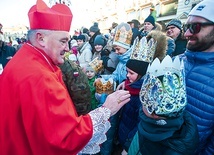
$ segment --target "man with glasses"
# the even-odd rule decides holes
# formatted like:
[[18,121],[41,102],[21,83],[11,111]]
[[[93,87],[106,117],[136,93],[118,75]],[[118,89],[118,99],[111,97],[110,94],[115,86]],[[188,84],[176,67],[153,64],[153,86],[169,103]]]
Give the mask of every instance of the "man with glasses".
[[174,56],[184,53],[186,49],[187,40],[183,37],[182,24],[182,22],[178,19],[172,19],[166,26],[166,34],[167,36],[172,38],[173,39],[175,44],[175,48],[173,52],[171,53],[167,53],[168,55],[173,56]]
[[214,17],[213,12],[214,0],[204,0],[195,6],[191,11],[184,27],[184,36],[188,39],[187,46],[187,50],[185,53],[185,68],[186,76],[187,96],[188,102],[187,109],[192,115],[195,119],[197,123],[200,140],[199,146],[196,155],[214,155]]

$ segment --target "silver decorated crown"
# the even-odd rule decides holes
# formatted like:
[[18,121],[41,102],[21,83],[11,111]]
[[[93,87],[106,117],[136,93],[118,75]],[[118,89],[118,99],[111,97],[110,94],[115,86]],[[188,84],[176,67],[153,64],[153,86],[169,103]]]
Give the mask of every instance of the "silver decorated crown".
[[157,40],[156,42],[152,37],[147,43],[147,38],[145,37],[143,37],[139,40],[138,36],[134,41],[132,51],[130,58],[131,59],[139,60],[141,61],[150,62],[148,63],[152,62],[155,52],[157,44]]
[[145,107],[149,114],[155,113],[156,115],[168,117],[176,117],[180,115],[185,108],[186,104],[187,104],[186,95],[186,89],[184,75],[184,68],[183,61],[181,61],[177,55],[173,61],[171,57],[170,56],[166,56],[161,63],[157,57],[148,68],[141,88],[140,95],[140,99],[144,107]]

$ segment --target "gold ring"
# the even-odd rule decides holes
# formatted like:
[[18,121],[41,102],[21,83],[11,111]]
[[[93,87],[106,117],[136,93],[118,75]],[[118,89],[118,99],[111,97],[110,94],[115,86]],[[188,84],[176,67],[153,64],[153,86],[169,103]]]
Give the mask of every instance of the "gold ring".
[[121,101],[121,100],[119,98],[117,101],[119,105]]

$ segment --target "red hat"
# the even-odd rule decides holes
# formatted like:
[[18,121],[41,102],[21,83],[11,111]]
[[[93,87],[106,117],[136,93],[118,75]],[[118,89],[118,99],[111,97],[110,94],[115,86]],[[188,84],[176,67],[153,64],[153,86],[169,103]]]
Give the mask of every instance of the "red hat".
[[37,0],[37,1],[36,5],[32,6],[29,11],[28,14],[30,25],[30,29],[45,29],[49,30],[68,31],[69,33],[73,15],[69,7],[63,4],[57,4],[53,6],[50,8],[42,1],[44,0]]

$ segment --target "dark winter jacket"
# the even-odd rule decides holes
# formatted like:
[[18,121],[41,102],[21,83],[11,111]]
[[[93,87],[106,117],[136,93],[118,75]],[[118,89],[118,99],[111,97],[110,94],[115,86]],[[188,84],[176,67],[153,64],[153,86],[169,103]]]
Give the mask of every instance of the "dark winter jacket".
[[[185,114],[181,116],[168,122],[170,124],[166,124],[162,126],[154,124],[155,120],[147,117],[141,110],[140,116],[145,118],[141,119],[143,120],[147,119],[147,121],[145,122],[140,122],[138,131],[139,137],[139,145],[141,154],[146,155],[193,155],[198,145],[198,133],[196,123],[189,113],[186,111],[182,114]],[[178,124],[183,121],[183,122],[180,127],[181,128],[176,129],[177,124]]]
[[[118,139],[120,143],[127,152],[128,152],[129,147],[132,140],[137,131],[137,126],[140,120],[139,115],[139,109],[143,107],[142,106],[139,96],[139,93],[142,83],[142,79],[131,84],[130,87],[133,89],[127,89],[130,93],[131,94],[130,101],[123,107],[121,116],[119,124],[118,137]],[[131,93],[134,92],[132,91],[138,92],[138,94]]]
[[14,47],[6,45],[7,44],[1,41],[0,42],[0,65],[1,63],[3,67],[3,69],[11,58],[12,60],[12,58],[15,54],[16,53],[16,49]]
[[200,143],[198,150],[198,155],[214,155],[214,51],[210,52],[195,52],[187,51],[185,53],[184,62],[186,78],[187,94],[187,101],[188,99],[187,109],[193,116],[197,123],[199,133]]
[[170,56],[173,56],[171,57],[184,53],[186,50],[187,40],[182,38],[181,37],[181,33],[175,41],[175,47],[174,52],[172,52]]

